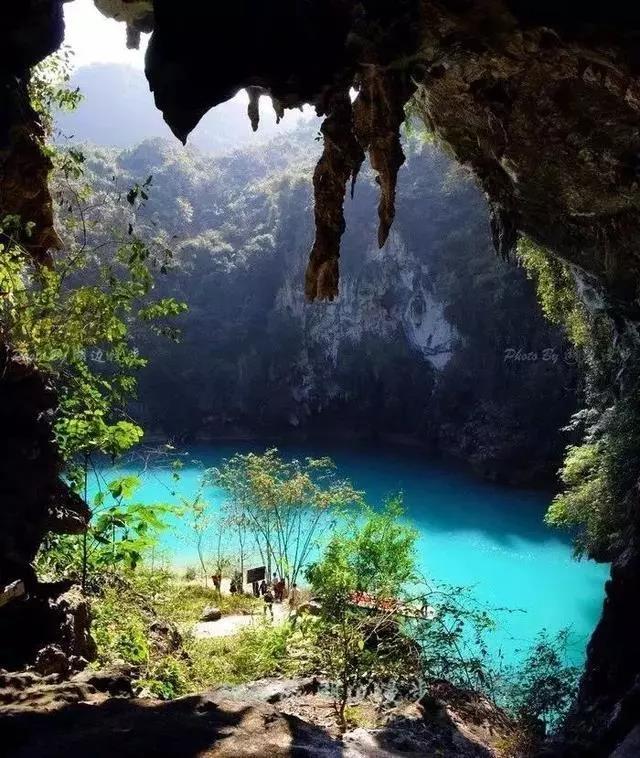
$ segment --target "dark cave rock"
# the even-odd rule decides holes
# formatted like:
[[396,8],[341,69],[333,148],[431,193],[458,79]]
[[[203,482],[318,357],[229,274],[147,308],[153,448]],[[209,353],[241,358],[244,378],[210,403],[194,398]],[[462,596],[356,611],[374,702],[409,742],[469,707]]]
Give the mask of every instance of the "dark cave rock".
[[88,602],[77,586],[71,586],[71,582],[39,583],[31,589],[26,597],[14,600],[0,609],[0,667],[11,671],[18,670],[29,664],[42,673],[67,673],[84,668],[88,661],[95,659],[96,651],[95,644],[90,634],[90,614]]
[[34,661],[39,651],[49,643],[59,644],[65,655],[91,659],[93,648],[88,634],[89,622],[88,610],[82,599],[69,592],[69,585],[46,585],[38,582],[31,564],[47,531],[78,533],[86,527],[89,515],[87,505],[71,492],[59,478],[62,462],[52,439],[51,419],[56,398],[50,382],[27,361],[1,347],[0,396],[0,584],[1,588],[17,579],[24,582],[27,596],[12,600],[0,608],[0,666],[15,667]]
[[50,249],[60,247],[60,241],[54,228],[52,204],[48,186],[48,174],[52,167],[51,160],[41,149],[44,134],[37,115],[30,104],[28,94],[29,68],[60,47],[63,37],[62,3],[57,0],[26,0],[19,2],[10,2],[2,10],[3,22],[3,43],[0,50],[0,220],[10,215],[18,215],[21,225],[31,222],[35,223],[34,234],[28,237],[17,230],[12,231],[23,245],[41,262],[47,262]]

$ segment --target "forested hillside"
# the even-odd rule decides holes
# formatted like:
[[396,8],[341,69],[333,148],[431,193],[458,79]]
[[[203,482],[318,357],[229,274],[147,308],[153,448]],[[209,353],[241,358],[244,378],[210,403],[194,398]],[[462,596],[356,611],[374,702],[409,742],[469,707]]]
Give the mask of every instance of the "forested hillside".
[[141,376],[139,402],[134,409],[151,436],[176,440],[325,435],[333,438],[416,441],[469,463],[484,476],[516,482],[539,482],[555,473],[565,441],[559,432],[575,406],[575,373],[564,338],[541,316],[532,287],[522,270],[497,258],[491,246],[485,202],[473,182],[438,149],[416,136],[409,141],[407,166],[400,173],[397,221],[387,246],[379,251],[375,242],[376,188],[371,172],[361,175],[353,200],[347,200],[347,230],[344,239],[340,298],[332,304],[306,304],[303,297],[303,271],[312,238],[311,174],[319,149],[312,124],[271,140],[265,147],[239,150],[214,158],[160,139],[146,141],[126,151],[87,147],[86,176],[98,191],[102,228],[118,222],[122,207],[113,201],[114,194],[152,175],[149,198],[134,222],[137,232],[159,239],[174,251],[175,269],[160,281],[161,294],[184,300],[190,309],[181,319],[181,344],[158,343],[140,345],[152,360]]

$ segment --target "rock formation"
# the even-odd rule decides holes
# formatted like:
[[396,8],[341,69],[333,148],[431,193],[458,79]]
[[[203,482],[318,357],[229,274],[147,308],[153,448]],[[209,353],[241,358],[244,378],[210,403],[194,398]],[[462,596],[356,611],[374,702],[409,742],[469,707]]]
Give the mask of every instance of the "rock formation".
[[[13,580],[23,580],[27,598],[12,601],[1,609],[0,636],[0,666],[18,666],[34,659],[48,644],[57,644],[66,661],[92,655],[91,643],[86,636],[89,622],[87,610],[82,601],[64,595],[70,585],[45,585],[38,582],[31,564],[46,532],[77,533],[84,529],[88,520],[88,508],[60,479],[62,460],[53,442],[51,424],[57,400],[51,381],[40,374],[28,360],[0,342],[0,562],[0,591]],[[0,222],[13,215],[19,220],[1,225],[4,231],[20,242],[39,264],[48,265],[52,250],[61,245],[53,225],[52,203],[48,183],[51,162],[42,148],[43,129],[28,99],[29,68],[57,48],[63,37],[62,11],[60,3],[28,0],[2,10],[6,32],[0,55]],[[25,225],[33,222],[33,233],[25,235]]]
[[288,756],[339,758],[391,758],[400,754],[414,758],[429,755],[445,755],[451,758],[490,758],[499,755],[499,744],[512,735],[513,725],[503,712],[478,696],[442,682],[435,682],[429,693],[415,703],[400,701],[395,708],[380,716],[378,728],[354,728],[341,737],[329,717],[332,699],[317,681],[268,679],[166,702],[149,699],[131,699],[131,685],[124,672],[115,670],[99,673],[86,671],[63,682],[53,675],[42,677],[27,674],[9,676],[0,674],[0,725],[3,730],[3,746],[9,755],[23,758],[71,755],[118,756],[155,755],[164,758],[197,755],[220,758]]
[[10,602],[0,609],[0,667],[18,667],[27,661],[34,661],[40,650],[53,643],[77,664],[80,658],[90,659],[94,653],[88,633],[89,617],[83,600],[67,593],[71,584],[39,584],[31,565],[45,533],[79,533],[86,527],[89,515],[88,507],[59,478],[63,462],[52,440],[51,419],[57,401],[50,382],[26,360],[0,345],[0,549],[0,589],[14,580],[23,580],[27,597]]
[[[348,178],[355,173],[360,149],[368,148],[381,180],[381,241],[393,216],[393,182],[401,157],[391,131],[406,98],[417,86],[427,122],[460,160],[474,168],[491,205],[493,237],[499,253],[508,255],[519,234],[524,232],[576,267],[586,291],[596,291],[622,332],[635,333],[638,311],[640,219],[640,83],[637,47],[640,22],[638,7],[622,0],[591,6],[576,2],[507,0],[282,0],[275,3],[154,0],[153,31],[147,58],[147,75],[157,103],[176,135],[184,140],[204,113],[245,86],[261,86],[286,109],[311,101],[327,117],[328,155],[316,186],[318,235],[306,285],[310,297],[332,298],[338,293],[337,243],[341,233],[340,202]],[[603,619],[592,641],[575,723],[589,737],[580,754],[602,755],[620,743],[637,720],[640,614],[628,612],[638,584],[637,535],[638,509],[636,492],[630,494],[629,535],[612,573]],[[20,215],[33,204],[42,211],[40,240],[54,240],[46,214],[47,197],[42,166],[30,178],[13,167],[29,160],[24,136],[24,113],[10,103],[25,103],[27,69],[61,42],[61,0],[15,0],[2,9],[4,28],[0,62],[0,92],[3,122],[0,126],[0,207]],[[139,24],[150,25],[149,0],[100,2],[101,10],[118,15],[126,8],[134,42]],[[347,99],[351,86],[359,87],[359,104],[349,109]],[[369,138],[357,126],[369,124]],[[24,467],[33,465],[25,454]]]

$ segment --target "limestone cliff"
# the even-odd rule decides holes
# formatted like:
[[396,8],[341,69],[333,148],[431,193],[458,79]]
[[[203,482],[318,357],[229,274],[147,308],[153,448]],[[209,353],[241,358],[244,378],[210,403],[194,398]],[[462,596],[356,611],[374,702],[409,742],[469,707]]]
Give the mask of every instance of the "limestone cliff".
[[[170,348],[153,339],[140,345],[151,364],[141,375],[140,402],[133,411],[152,435],[184,441],[229,437],[288,438],[327,436],[365,441],[402,440],[451,455],[492,479],[539,486],[553,481],[567,437],[558,431],[567,423],[576,402],[576,371],[561,332],[544,321],[525,272],[493,255],[485,201],[468,173],[459,171],[440,149],[413,138],[404,145],[409,159],[399,175],[397,220],[384,247],[378,248],[375,213],[376,185],[372,171],[363,171],[353,198],[347,202],[340,298],[326,304],[308,303],[303,292],[305,258],[312,232],[309,219],[311,172],[316,146],[312,124],[260,147],[213,158],[153,140],[126,151],[87,150],[87,175],[101,194],[114,174],[126,185],[153,171],[153,187],[144,211],[137,215],[137,228],[169,238],[177,231],[174,272],[157,283],[164,295],[184,299],[190,311],[180,319],[181,343]],[[109,227],[109,213],[101,222]]]

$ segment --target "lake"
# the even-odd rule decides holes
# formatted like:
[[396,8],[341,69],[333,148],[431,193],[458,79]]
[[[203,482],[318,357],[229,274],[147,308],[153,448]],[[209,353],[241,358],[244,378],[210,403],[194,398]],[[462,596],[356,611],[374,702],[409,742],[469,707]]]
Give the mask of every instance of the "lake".
[[[573,559],[569,536],[544,525],[543,517],[551,496],[545,493],[501,487],[478,480],[460,468],[426,458],[412,449],[361,448],[319,443],[313,445],[279,446],[284,456],[329,455],[336,462],[340,476],[349,477],[356,487],[365,491],[370,505],[380,505],[389,495],[402,491],[408,520],[419,530],[419,566],[428,577],[449,584],[472,587],[476,599],[491,608],[510,608],[516,612],[496,614],[500,627],[491,644],[502,650],[508,660],[516,658],[519,649],[527,646],[541,629],[554,633],[568,626],[571,630],[571,658],[581,662],[586,642],[599,617],[609,567]],[[211,467],[237,451],[264,450],[265,445],[225,444],[194,445],[181,451],[184,466],[176,483],[169,468],[150,458],[144,472],[137,500],[177,502],[171,491],[187,497],[196,491],[203,467]],[[195,547],[185,536],[185,524],[175,521],[162,537],[162,547],[174,566],[197,565]],[[223,500],[220,492],[208,490],[212,509]],[[141,473],[138,462],[118,471]]]

